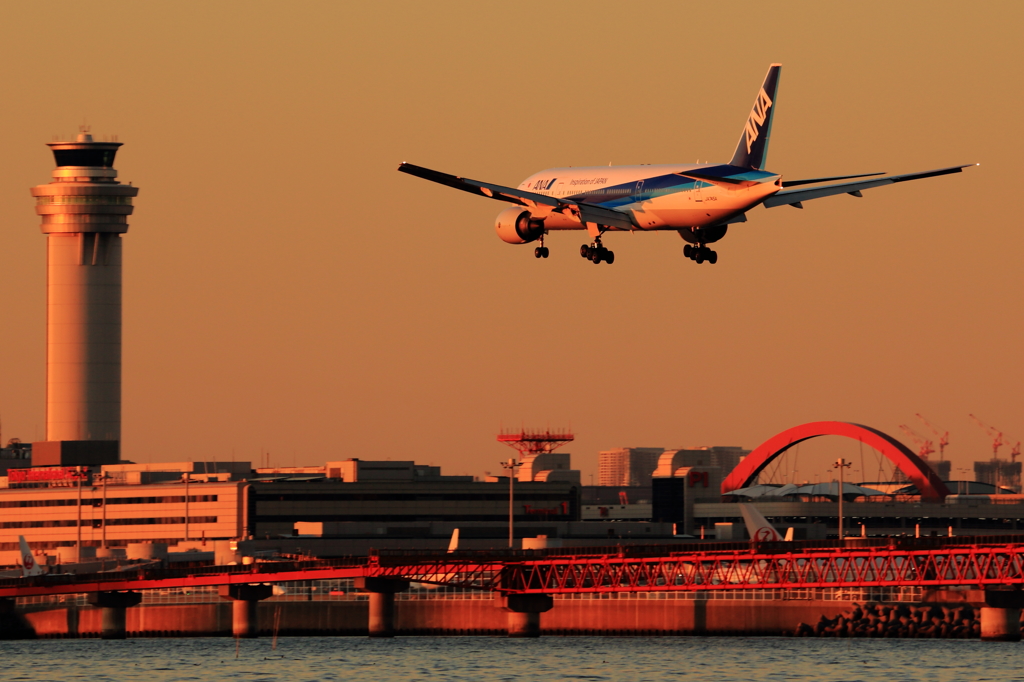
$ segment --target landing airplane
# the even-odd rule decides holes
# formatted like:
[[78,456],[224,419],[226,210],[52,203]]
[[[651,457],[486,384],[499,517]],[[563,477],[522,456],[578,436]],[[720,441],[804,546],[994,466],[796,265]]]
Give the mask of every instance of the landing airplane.
[[[772,64],[758,93],[731,161],[726,164],[684,164],[562,168],[547,169],[531,176],[514,188],[463,178],[403,162],[397,170],[421,178],[514,205],[498,214],[495,225],[498,236],[510,245],[540,241],[533,254],[538,258],[548,258],[545,236],[552,230],[586,230],[593,241],[580,247],[580,255],[596,264],[614,262],[614,252],[603,246],[602,235],[608,231],[677,231],[686,242],[683,255],[699,263],[717,263],[717,252],[706,246],[725,237],[730,225],[747,221],[746,213],[759,204],[769,208],[787,205],[802,209],[804,201],[841,194],[861,197],[863,190],[901,182],[961,172],[971,164],[900,175],[872,173],[784,181],[781,175],[764,170],[773,118],[776,107],[781,65]],[[843,183],[820,184],[859,178],[872,178]]]

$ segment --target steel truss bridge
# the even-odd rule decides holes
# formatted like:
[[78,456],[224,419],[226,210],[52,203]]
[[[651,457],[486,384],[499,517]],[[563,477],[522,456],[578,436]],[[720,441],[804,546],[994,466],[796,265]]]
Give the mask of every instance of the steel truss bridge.
[[137,568],[83,575],[53,575],[0,580],[0,598],[99,592],[113,592],[296,581],[365,578],[424,583],[507,594],[549,594],[731,590],[790,588],[932,587],[1024,588],[1024,536],[992,536],[971,538],[884,539],[777,543],[717,543],[491,552],[420,553],[382,552],[360,559],[263,562],[239,566],[207,566],[184,568]]

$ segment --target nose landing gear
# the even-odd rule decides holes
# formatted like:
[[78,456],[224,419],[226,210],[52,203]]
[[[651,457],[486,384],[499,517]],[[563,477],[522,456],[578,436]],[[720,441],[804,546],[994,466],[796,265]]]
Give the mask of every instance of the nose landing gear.
[[706,261],[711,264],[717,263],[718,256],[716,251],[709,248],[705,244],[700,244],[696,246],[692,246],[689,244],[685,244],[683,250],[684,256],[700,264]]
[[589,260],[595,264],[598,264],[603,261],[609,264],[614,263],[614,252],[609,250],[603,246],[599,237],[590,245],[581,245],[580,250],[580,255],[585,259]]

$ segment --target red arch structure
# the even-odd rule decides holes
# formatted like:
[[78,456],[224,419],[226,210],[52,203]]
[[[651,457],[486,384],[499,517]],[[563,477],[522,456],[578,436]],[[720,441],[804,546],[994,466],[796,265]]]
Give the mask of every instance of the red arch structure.
[[784,431],[764,442],[749,454],[728,476],[722,483],[722,494],[743,488],[754,483],[758,475],[769,463],[795,445],[809,439],[822,436],[842,436],[859,441],[882,453],[915,485],[920,492],[923,500],[942,501],[950,492],[946,486],[923,460],[896,439],[871,427],[845,422],[825,421],[804,424]]

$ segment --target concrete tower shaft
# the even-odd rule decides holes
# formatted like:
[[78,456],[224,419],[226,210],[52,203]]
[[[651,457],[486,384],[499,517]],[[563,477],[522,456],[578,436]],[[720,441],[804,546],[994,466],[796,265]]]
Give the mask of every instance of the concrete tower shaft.
[[[49,143],[57,165],[51,183],[34,187],[31,192],[36,199],[36,211],[42,218],[42,232],[47,235],[46,441],[119,441],[121,412],[121,346],[122,252],[121,235],[128,230],[127,216],[133,212],[132,201],[139,189],[119,183],[112,163],[121,142],[95,142],[88,133],[82,133],[72,142]],[[58,455],[55,463],[89,463],[65,461]]]

